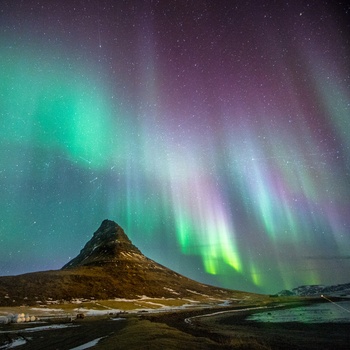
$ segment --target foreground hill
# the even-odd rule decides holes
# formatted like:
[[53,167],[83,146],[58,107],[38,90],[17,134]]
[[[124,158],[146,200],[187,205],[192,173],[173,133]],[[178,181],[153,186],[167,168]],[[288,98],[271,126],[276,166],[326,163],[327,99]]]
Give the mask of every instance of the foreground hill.
[[76,298],[97,299],[125,298],[129,299],[144,295],[160,298],[189,298],[193,299],[206,297],[221,299],[243,298],[250,293],[229,290],[206,285],[187,278],[159,264],[143,255],[139,249],[134,246],[121,227],[113,221],[104,220],[99,228],[77,257],[71,260],[60,270],[36,272],[15,276],[6,276],[0,277],[0,306],[25,304],[32,305],[36,303],[55,300],[62,301],[69,301]]

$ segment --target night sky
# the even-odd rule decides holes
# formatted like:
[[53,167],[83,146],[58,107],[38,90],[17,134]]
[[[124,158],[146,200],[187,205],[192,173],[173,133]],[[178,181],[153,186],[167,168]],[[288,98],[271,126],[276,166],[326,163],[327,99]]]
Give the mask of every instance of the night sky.
[[271,293],[305,284],[333,284],[350,282],[350,8],[342,1],[224,1],[131,1],[85,0],[55,1],[9,0],[0,3],[0,275],[6,275],[60,268],[78,253],[104,219],[114,220],[123,227],[131,240],[146,256],[190,278],[224,287],[255,292]]

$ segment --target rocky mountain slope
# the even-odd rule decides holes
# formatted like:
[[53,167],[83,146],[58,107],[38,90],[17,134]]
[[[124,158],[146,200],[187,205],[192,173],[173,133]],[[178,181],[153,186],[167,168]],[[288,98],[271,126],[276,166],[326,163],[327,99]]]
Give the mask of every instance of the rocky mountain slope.
[[133,298],[144,295],[149,297],[182,298],[210,297],[221,298],[241,298],[250,293],[239,292],[223,289],[199,283],[183,276],[159,264],[143,255],[139,249],[133,245],[121,227],[113,221],[104,220],[99,228],[78,255],[59,270],[30,273],[16,276],[6,276],[0,277],[0,306],[9,305],[20,305],[25,304],[30,305],[49,300],[69,301],[75,298],[98,299],[125,298]]
[[147,259],[138,248],[134,246],[121,227],[113,221],[108,220],[104,220],[98,230],[94,234],[91,240],[87,243],[78,256],[65,265],[62,269],[76,268],[80,266],[101,266],[112,263],[117,263],[121,261],[146,261]]
[[350,297],[350,283],[345,284],[341,284],[328,286],[320,285],[306,285],[297,287],[290,290],[284,290],[278,293],[279,296],[318,296],[325,295],[337,297]]

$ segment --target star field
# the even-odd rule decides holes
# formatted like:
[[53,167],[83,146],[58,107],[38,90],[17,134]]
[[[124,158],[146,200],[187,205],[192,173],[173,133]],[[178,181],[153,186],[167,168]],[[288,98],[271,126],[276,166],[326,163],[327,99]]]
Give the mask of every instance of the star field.
[[340,1],[263,1],[97,1],[13,1],[0,1],[0,275],[6,275],[60,268],[78,253],[103,219],[111,219],[121,225],[136,246],[148,257],[191,278],[228,288],[267,293],[306,284],[332,284],[349,282],[350,254],[350,129],[349,6]]

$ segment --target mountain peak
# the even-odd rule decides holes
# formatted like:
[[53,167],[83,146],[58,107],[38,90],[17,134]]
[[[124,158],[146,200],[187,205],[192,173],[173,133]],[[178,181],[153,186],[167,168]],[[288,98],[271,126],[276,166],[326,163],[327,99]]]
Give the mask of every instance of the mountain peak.
[[80,252],[79,255],[66,264],[62,269],[74,268],[74,267],[91,265],[100,266],[106,264],[115,262],[121,259],[125,260],[135,254],[139,258],[143,256],[139,249],[134,246],[124,231],[116,222],[107,219],[103,221],[98,229]]
[[111,220],[107,219],[103,220],[98,230],[103,230],[108,229],[114,227],[120,227],[117,223]]

